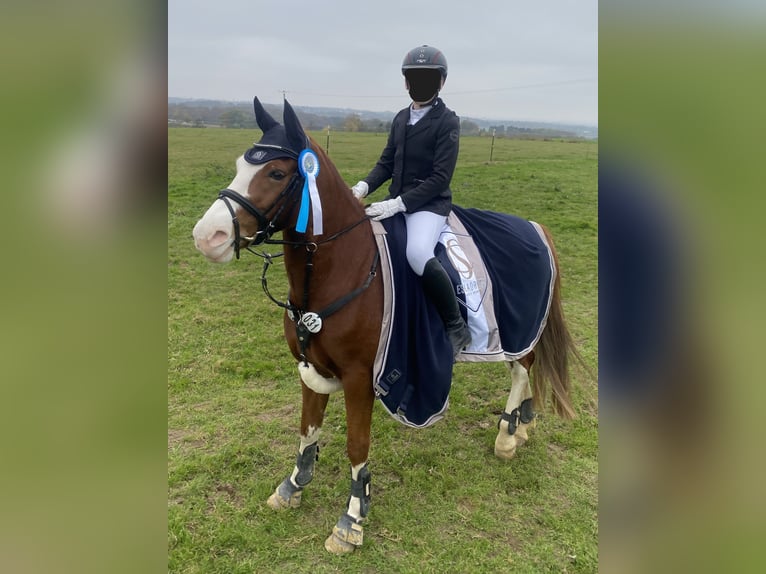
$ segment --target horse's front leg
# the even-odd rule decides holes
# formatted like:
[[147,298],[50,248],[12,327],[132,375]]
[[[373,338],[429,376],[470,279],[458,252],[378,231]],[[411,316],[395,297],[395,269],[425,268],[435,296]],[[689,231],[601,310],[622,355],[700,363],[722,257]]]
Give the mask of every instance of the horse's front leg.
[[318,459],[318,440],[329,395],[317,393],[302,383],[302,410],[300,432],[300,442],[298,454],[295,466],[291,475],[286,478],[269,498],[267,503],[272,509],[296,508],[300,506],[303,488],[313,479],[315,461]]
[[357,546],[361,546],[363,541],[363,520],[367,517],[370,506],[370,472],[368,468],[371,423],[374,395],[369,372],[352,379],[344,377],[344,385],[347,425],[347,450],[351,466],[351,487],[346,511],[337,522],[332,533],[325,542],[325,549],[335,554],[344,554],[352,552]]

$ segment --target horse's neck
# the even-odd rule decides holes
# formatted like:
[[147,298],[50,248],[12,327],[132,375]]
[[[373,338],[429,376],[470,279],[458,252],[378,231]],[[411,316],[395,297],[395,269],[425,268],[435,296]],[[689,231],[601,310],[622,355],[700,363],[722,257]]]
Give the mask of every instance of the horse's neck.
[[[294,228],[285,230],[283,236],[286,241],[302,244],[296,247],[286,247],[284,260],[290,287],[290,296],[293,304],[302,305],[307,272],[309,274],[309,306],[313,308],[314,304],[333,299],[354,288],[349,286],[358,282],[358,277],[364,276],[368,271],[366,262],[371,259],[370,253],[374,251],[374,241],[369,223],[363,222],[356,226],[365,216],[364,209],[345,186],[319,183],[319,191],[323,207],[323,235],[314,235],[311,219],[306,234],[296,232]],[[338,233],[336,238],[326,241]]]

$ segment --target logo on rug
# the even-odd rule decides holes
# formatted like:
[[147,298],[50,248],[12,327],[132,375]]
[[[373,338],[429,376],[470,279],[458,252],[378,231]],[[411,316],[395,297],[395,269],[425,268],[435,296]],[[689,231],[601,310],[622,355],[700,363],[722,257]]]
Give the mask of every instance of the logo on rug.
[[453,236],[454,237],[449,238],[445,244],[448,255],[456,271],[460,274],[463,279],[469,279],[473,278],[474,274],[473,266],[459,244],[457,238]]
[[472,311],[477,312],[481,306],[487,287],[487,280],[482,275],[480,266],[478,275],[475,267],[460,242],[460,237],[450,233],[445,233],[442,240],[449,262],[460,277],[455,287],[456,294],[464,297],[458,300]]

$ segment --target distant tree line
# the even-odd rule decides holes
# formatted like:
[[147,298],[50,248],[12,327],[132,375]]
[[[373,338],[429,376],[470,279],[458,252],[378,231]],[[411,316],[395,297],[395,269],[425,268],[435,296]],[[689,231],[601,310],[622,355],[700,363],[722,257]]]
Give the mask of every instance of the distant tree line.
[[[252,106],[247,104],[232,104],[228,106],[198,104],[194,103],[168,103],[168,125],[175,125],[195,127],[216,126],[228,128],[257,128]],[[322,115],[295,110],[304,128],[310,131],[324,130],[329,126],[332,130],[343,131],[388,133],[392,122],[378,119],[363,119],[359,114],[337,115]],[[264,104],[264,108],[276,118],[280,118],[282,114],[281,107]]]
[[[218,126],[228,128],[240,128],[257,129],[251,104],[242,103],[223,104],[214,102],[206,103],[190,102],[178,103],[168,102],[168,125],[195,127]],[[392,122],[379,119],[363,119],[360,114],[332,115],[319,114],[295,110],[304,128],[310,131],[320,131],[329,128],[334,131],[388,133]],[[571,132],[536,127],[528,128],[509,125],[492,125],[488,127],[482,127],[475,122],[468,119],[461,119],[461,135],[470,136],[493,136],[503,138],[536,139],[551,138],[579,139]],[[264,103],[264,108],[277,119],[282,116],[282,107]]]
[[547,138],[556,139],[560,138],[569,139],[579,139],[571,132],[566,131],[536,127],[532,128],[519,127],[510,125],[492,125],[485,128],[481,127],[473,121],[465,119],[461,121],[461,135],[470,136],[493,136],[501,138],[530,139],[540,139]]

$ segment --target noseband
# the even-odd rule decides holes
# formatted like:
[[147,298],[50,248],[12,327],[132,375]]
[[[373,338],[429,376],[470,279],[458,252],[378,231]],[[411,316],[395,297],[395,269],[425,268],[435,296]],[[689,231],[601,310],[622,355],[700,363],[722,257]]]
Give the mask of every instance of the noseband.
[[[228,188],[219,192],[218,198],[222,200],[230,212],[235,233],[233,244],[235,250],[236,258],[239,259],[242,240],[246,241],[245,248],[253,245],[257,245],[267,240],[284,226],[279,227],[277,220],[288,205],[294,205],[298,198],[293,198],[289,201],[294,192],[302,186],[304,179],[297,170],[287,185],[267,210],[263,212],[253,205],[247,198]],[[239,222],[234,209],[229,200],[236,202],[257,220],[258,230],[253,236],[241,236]],[[274,215],[269,218],[269,213],[276,209]]]

